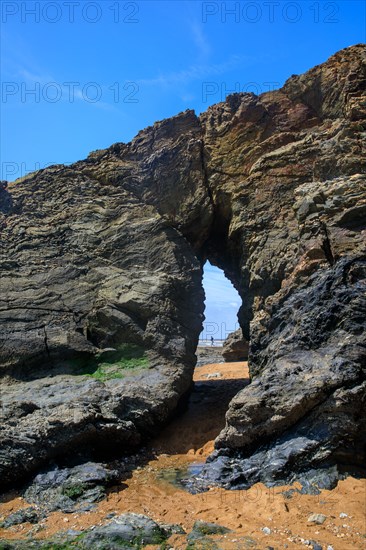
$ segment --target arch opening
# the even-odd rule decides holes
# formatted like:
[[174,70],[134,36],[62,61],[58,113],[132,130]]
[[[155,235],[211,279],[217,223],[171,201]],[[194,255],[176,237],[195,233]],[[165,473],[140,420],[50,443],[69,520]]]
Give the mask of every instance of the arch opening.
[[241,297],[231,282],[225,275],[223,270],[212,264],[207,260],[203,268],[203,280],[202,282],[205,294],[205,318],[200,336],[200,345],[208,345],[212,344],[220,347],[229,334],[239,329],[238,312],[241,305]]
[[197,364],[192,374],[193,382],[189,392],[184,398],[184,405],[167,425],[163,432],[154,440],[153,446],[166,455],[170,456],[187,454],[187,458],[195,456],[200,469],[214,448],[214,441],[225,427],[225,416],[231,401],[250,381],[246,358],[234,359],[225,357],[223,344],[226,338],[235,331],[242,333],[238,317],[239,310],[242,306],[242,298],[232,282],[221,267],[209,259],[204,260],[202,283],[204,294],[204,321],[196,350]]
[[[250,383],[247,359],[226,359],[223,354],[225,339],[234,332],[239,331],[242,338],[242,332],[238,317],[242,304],[242,299],[238,291],[221,266],[216,263],[216,259],[207,258],[203,260],[202,286],[204,291],[204,317],[196,351],[197,363],[192,375],[193,384],[185,395],[177,412],[167,424],[164,429],[152,442],[152,446],[165,456],[172,457],[185,455],[190,465],[194,457],[193,467],[200,471],[206,459],[214,450],[215,440],[226,426],[226,416],[231,400]],[[191,470],[185,464],[175,469],[172,476],[171,469],[167,468],[167,477],[179,485],[179,479],[190,475]]]

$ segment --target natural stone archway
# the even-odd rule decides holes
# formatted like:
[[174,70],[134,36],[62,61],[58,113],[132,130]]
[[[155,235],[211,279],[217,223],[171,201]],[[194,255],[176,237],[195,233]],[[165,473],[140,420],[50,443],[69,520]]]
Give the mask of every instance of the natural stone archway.
[[[365,313],[365,83],[365,46],[359,45],[342,51],[304,75],[291,77],[281,90],[261,95],[235,94],[198,117],[190,110],[140,132],[130,144],[117,144],[69,167],[56,165],[30,175],[0,191],[1,230],[3,253],[1,259],[1,354],[3,439],[0,447],[1,478],[4,485],[27,475],[52,457],[77,451],[87,455],[102,443],[113,451],[132,448],[151,435],[174,413],[181,398],[189,391],[203,316],[202,266],[206,258],[222,269],[243,298],[239,319],[245,337],[251,341],[249,357],[252,382],[233,399],[227,415],[227,425],[217,440],[217,451],[203,473],[202,484],[215,482],[244,486],[260,479],[288,479],[309,468],[338,463],[360,464],[364,458],[365,426],[364,409],[359,405],[365,397],[365,350],[363,332]],[[102,379],[81,374],[80,365],[104,359],[101,350],[129,343],[145,353],[149,365],[122,378]]]

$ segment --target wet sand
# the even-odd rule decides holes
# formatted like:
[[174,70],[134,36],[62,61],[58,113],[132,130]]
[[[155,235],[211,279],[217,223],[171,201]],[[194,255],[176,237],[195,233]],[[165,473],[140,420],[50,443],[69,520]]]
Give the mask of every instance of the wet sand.
[[[152,442],[148,450],[155,452],[156,458],[134,471],[131,476],[118,487],[113,488],[106,499],[98,504],[94,512],[66,514],[54,512],[37,527],[25,524],[6,529],[0,529],[0,537],[10,539],[23,538],[30,534],[35,537],[46,538],[62,530],[72,529],[80,530],[106,522],[105,516],[110,513],[120,514],[128,511],[145,514],[160,523],[178,523],[189,533],[196,519],[214,522],[230,528],[234,532],[212,538],[220,549],[272,548],[302,548],[306,540],[314,540],[326,550],[329,544],[335,550],[366,549],[366,521],[365,517],[366,495],[366,480],[350,477],[343,481],[332,491],[323,490],[318,496],[296,494],[290,499],[284,496],[283,491],[289,487],[266,488],[263,484],[257,484],[247,491],[230,491],[214,488],[205,493],[192,495],[171,482],[176,477],[176,471],[196,463],[201,463],[213,449],[213,440],[224,425],[228,402],[237,391],[249,382],[246,363],[221,363],[202,366],[196,369],[194,378],[196,385],[191,397],[188,410],[170,424],[159,437]],[[0,518],[29,504],[16,494],[9,494],[0,506]],[[187,547],[186,536],[174,535],[168,540],[168,548],[182,550]],[[308,517],[314,513],[324,514],[328,517],[322,525],[308,523]],[[270,534],[264,534],[262,528],[270,528]],[[256,542],[256,546],[250,545],[250,539]],[[159,548],[149,545],[148,549]]]

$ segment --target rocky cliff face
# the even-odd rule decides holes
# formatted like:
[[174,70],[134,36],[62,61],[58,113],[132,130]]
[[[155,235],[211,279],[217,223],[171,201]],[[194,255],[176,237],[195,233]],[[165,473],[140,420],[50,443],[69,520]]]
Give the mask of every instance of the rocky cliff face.
[[[338,463],[359,464],[365,457],[365,340],[365,220],[366,54],[364,44],[342,50],[304,75],[291,77],[281,90],[257,96],[250,94],[234,94],[199,117],[189,110],[143,131],[129,144],[117,144],[69,167],[55,166],[35,173],[0,190],[1,255],[1,341],[2,411],[1,478],[4,484],[20,479],[53,457],[77,451],[88,456],[101,446],[131,450],[167,421],[190,386],[203,314],[202,265],[206,258],[223,269],[243,298],[239,319],[245,337],[250,341],[249,363],[253,382],[234,398],[227,414],[227,425],[217,440],[218,451],[202,476],[220,483],[236,463],[243,484],[260,479],[282,479],[315,466]],[[90,376],[90,366],[112,347],[122,356],[126,345],[135,346],[146,356],[149,368],[126,370],[123,378]],[[89,376],[79,366],[89,366]]]

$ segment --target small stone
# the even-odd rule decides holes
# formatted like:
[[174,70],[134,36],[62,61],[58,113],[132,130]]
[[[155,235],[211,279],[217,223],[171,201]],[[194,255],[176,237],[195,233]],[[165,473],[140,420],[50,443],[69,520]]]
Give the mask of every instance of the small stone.
[[334,550],[333,546],[329,545],[327,546],[327,550]]
[[339,514],[340,519],[341,518],[345,518],[348,517],[348,514],[347,514],[343,512]]
[[180,524],[160,524],[160,527],[165,533],[168,536],[175,534],[183,534],[187,533],[185,531]]
[[264,534],[269,535],[271,534],[271,529],[267,527],[264,527],[261,529]]
[[311,523],[315,523],[320,525],[324,523],[327,517],[323,514],[311,514],[308,518],[308,522]]

